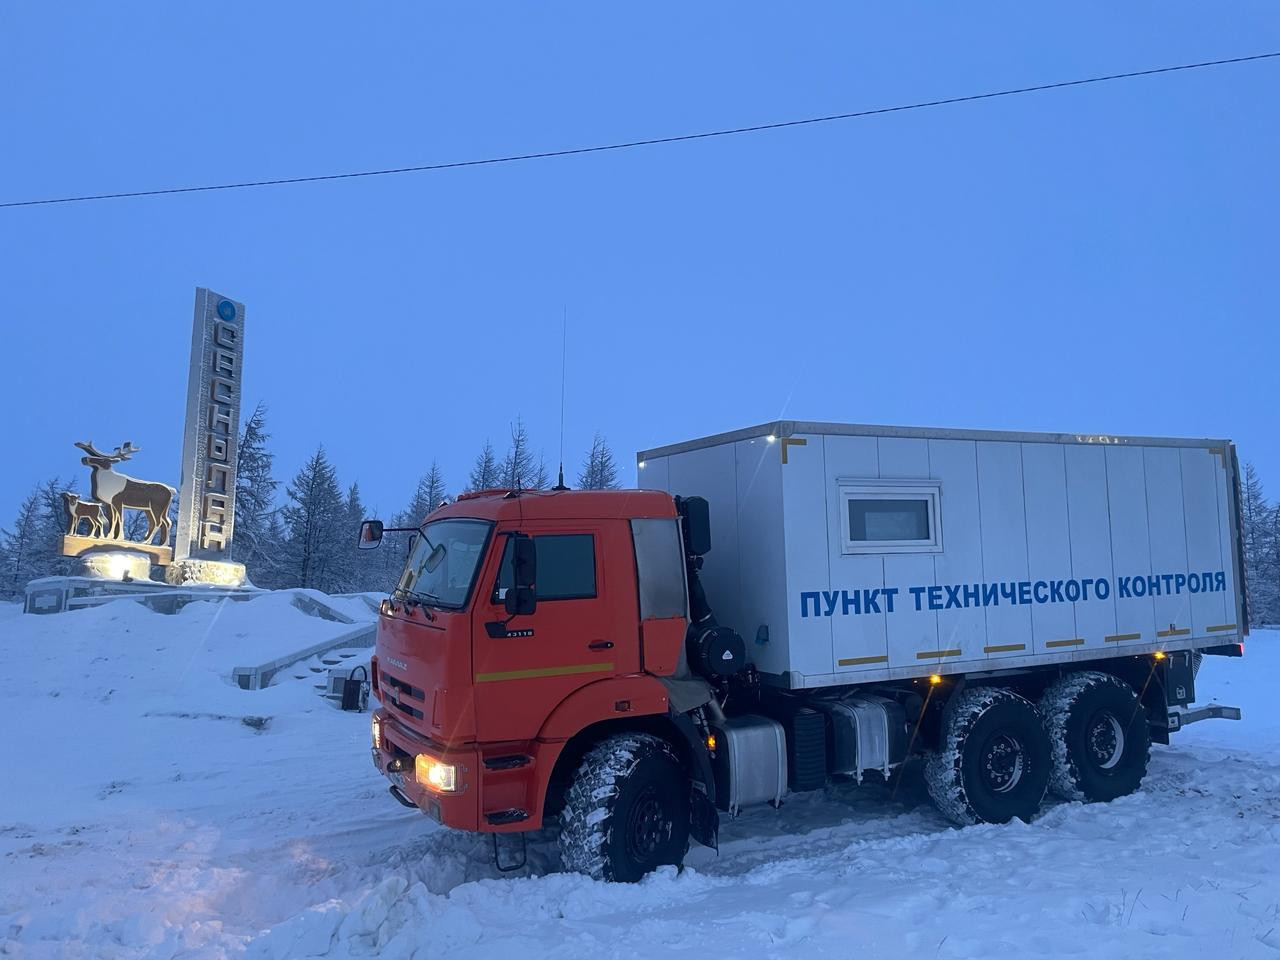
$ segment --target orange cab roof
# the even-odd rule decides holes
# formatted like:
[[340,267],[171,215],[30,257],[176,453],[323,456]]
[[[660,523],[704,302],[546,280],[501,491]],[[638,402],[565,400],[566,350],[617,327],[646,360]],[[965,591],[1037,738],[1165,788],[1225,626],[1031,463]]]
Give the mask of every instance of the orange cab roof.
[[677,515],[672,497],[667,492],[650,490],[563,491],[547,490],[528,490],[517,493],[504,490],[489,490],[461,496],[458,500],[439,508],[431,514],[432,520],[447,517],[464,517],[494,520],[575,519],[619,519],[673,517]]

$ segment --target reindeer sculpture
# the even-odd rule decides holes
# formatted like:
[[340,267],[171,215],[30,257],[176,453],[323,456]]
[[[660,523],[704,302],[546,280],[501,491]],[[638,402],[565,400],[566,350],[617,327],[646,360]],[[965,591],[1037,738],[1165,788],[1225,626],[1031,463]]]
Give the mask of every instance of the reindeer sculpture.
[[67,535],[74,536],[78,534],[81,520],[87,520],[89,524],[89,537],[101,537],[103,533],[102,507],[99,503],[81,501],[76,493],[65,490],[61,495],[63,499],[68,521]]
[[169,515],[170,504],[177,491],[163,483],[139,480],[114,471],[113,466],[128,459],[139,450],[128,441],[109,455],[95,449],[91,442],[76,442],[76,446],[87,454],[80,462],[91,468],[91,496],[104,506],[108,522],[107,537],[118,540],[124,537],[124,509],[134,509],[143,512],[148,521],[147,533],[141,542],[151,543],[157,531],[162,533],[161,544],[167,544],[171,526]]

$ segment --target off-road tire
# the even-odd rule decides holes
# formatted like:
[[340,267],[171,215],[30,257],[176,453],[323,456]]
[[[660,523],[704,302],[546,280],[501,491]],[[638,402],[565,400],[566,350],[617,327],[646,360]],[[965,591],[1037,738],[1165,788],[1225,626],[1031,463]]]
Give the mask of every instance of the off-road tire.
[[689,843],[689,782],[673,748],[659,737],[640,733],[616,735],[599,743],[586,754],[569,789],[561,816],[560,853],[564,868],[606,881],[635,882],[660,865],[681,865]]
[[1068,673],[1048,687],[1040,701],[1040,710],[1047,726],[1052,748],[1051,791],[1064,799],[1091,802],[1106,802],[1137,791],[1145,775],[1150,753],[1150,731],[1148,719],[1135,691],[1128,683],[1110,674],[1093,671]]
[[972,687],[954,695],[943,710],[940,748],[927,759],[925,771],[928,791],[938,809],[955,824],[1006,823],[1015,818],[1030,821],[1041,807],[1050,774],[1051,752],[1049,738],[1039,713],[1031,702],[1011,690],[994,687]]

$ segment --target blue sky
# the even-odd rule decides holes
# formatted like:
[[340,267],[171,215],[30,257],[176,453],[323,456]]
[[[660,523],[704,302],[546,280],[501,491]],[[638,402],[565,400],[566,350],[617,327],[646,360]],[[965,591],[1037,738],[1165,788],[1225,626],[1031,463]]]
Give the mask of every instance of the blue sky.
[[[1280,495],[1274,385],[1280,294],[1277,255],[1280,62],[1273,61],[778,132],[506,166],[315,185],[0,211],[8,369],[0,387],[12,460],[0,476],[0,524],[35,481],[81,473],[73,440],[138,444],[137,474],[177,483],[194,287],[203,284],[247,303],[245,404],[268,403],[281,480],[320,443],[384,514],[399,507],[434,456],[457,489],[486,436],[501,450],[518,413],[554,465],[558,444],[561,310],[569,314],[567,453],[576,462],[596,429],[605,432],[632,480],[634,450],[781,417],[895,424],[1232,437]],[[0,201],[480,158],[758,123],[1280,49],[1280,11],[1273,3],[881,4],[230,4],[7,4],[0,12]]]

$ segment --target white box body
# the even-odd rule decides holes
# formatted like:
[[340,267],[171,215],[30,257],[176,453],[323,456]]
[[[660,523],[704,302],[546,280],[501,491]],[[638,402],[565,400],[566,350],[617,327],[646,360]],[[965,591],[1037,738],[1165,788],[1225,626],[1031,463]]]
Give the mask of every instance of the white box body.
[[[639,486],[709,500],[713,542],[701,575],[717,620],[741,632],[751,661],[769,682],[796,689],[961,672],[965,673],[1239,643],[1244,628],[1234,451],[1229,441],[905,428],[783,421],[639,453]],[[879,537],[908,530],[908,521],[930,535],[900,542]]]

